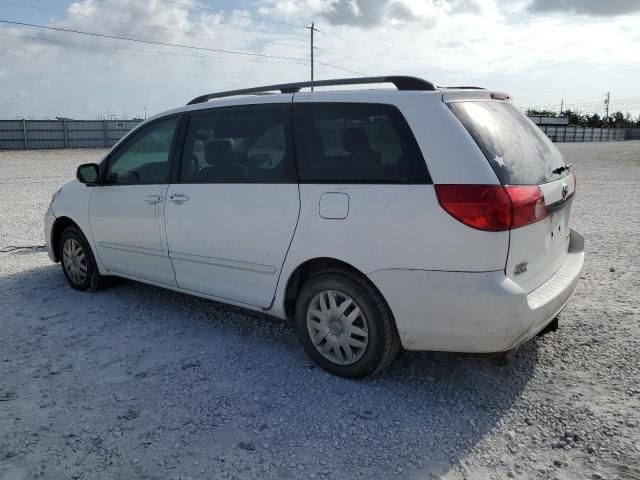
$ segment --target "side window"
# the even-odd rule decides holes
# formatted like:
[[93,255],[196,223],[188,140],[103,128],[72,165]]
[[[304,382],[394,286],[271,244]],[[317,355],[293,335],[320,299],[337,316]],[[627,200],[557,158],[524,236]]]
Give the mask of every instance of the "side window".
[[295,181],[292,140],[290,130],[290,105],[258,105],[211,109],[192,113],[186,135],[183,149],[180,179],[181,183],[283,183]]
[[295,105],[296,145],[299,178],[301,182],[330,183],[431,183],[425,162],[415,139],[405,119],[397,108],[390,105],[359,103],[301,103]]
[[121,185],[167,183],[169,176],[169,159],[172,143],[179,117],[174,117],[162,120],[143,128],[129,139],[110,157],[106,175],[106,181],[111,184]]

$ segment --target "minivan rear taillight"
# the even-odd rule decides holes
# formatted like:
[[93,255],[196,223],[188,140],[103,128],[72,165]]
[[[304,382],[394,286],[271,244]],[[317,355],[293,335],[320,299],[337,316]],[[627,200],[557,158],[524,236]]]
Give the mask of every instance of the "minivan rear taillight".
[[435,186],[436,195],[442,208],[455,218],[466,225],[480,230],[491,231],[503,231],[522,227],[546,218],[546,211],[543,194],[539,186],[519,185],[469,185],[443,184]]

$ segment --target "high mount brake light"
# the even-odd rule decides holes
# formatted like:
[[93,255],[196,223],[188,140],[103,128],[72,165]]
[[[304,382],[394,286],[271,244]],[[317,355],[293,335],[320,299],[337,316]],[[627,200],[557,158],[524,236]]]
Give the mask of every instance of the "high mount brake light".
[[507,94],[500,92],[491,92],[490,97],[495,100],[500,100],[505,101],[509,99],[510,98]]
[[535,185],[509,185],[505,186],[495,185],[469,185],[443,184],[435,186],[436,195],[442,208],[459,221],[466,225],[476,229],[487,231],[505,231],[526,226],[546,218],[546,211],[544,197],[539,186]]

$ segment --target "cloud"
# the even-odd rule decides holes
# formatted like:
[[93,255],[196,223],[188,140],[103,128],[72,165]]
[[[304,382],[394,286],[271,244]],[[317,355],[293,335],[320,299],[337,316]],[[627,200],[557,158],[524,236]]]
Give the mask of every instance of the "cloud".
[[484,14],[495,13],[496,9],[496,4],[495,0],[452,0],[451,3],[453,8],[458,12],[468,12],[476,14]]
[[[243,2],[247,10],[232,11],[241,2],[218,2],[232,5],[229,9],[202,7],[213,3],[197,2],[194,8],[163,1],[115,0],[76,0],[65,13],[54,15],[48,22],[34,18],[33,23],[163,42],[300,59],[295,61],[153,45],[51,31],[0,25],[0,113],[10,119],[18,116],[95,118],[97,114],[142,115],[146,106],[149,114],[181,105],[202,93],[309,79],[309,31],[260,19],[302,24],[313,18],[321,32],[316,36],[315,75],[318,79],[363,75],[407,74],[426,78],[443,85],[473,84],[510,92],[524,106],[598,100],[602,92],[613,91],[618,99],[637,96],[636,79],[640,74],[640,38],[637,33],[637,17],[631,15],[602,18],[569,15],[531,16],[530,0],[256,0]],[[610,45],[625,45],[625,49],[612,49]],[[585,81],[585,72],[593,72]]]
[[336,0],[330,3],[330,10],[323,12],[323,16],[331,23],[337,25],[350,25],[369,26],[379,24],[385,13],[386,1],[374,1],[366,2],[355,0]]
[[[0,111],[3,117],[30,116],[64,116],[78,118],[95,118],[97,114],[142,115],[145,107],[152,113],[175,107],[204,92],[232,89],[253,84],[295,81],[307,77],[308,66],[306,62],[163,46],[44,30],[0,25],[0,74],[3,90],[0,94]],[[64,14],[55,15],[49,22],[33,21],[55,27],[159,42],[294,58],[306,58],[308,53],[307,38],[292,30],[284,32],[270,28],[266,25],[252,25],[246,11],[212,11],[155,1],[143,2],[136,0],[83,0],[71,4]]]
[[640,1],[636,0],[539,0],[533,0],[529,7],[532,12],[574,12],[580,14],[596,16],[615,16],[640,12]]
[[320,16],[330,24],[368,28],[389,24],[411,23],[434,24],[440,16],[450,12],[453,4],[465,5],[475,9],[480,4],[491,3],[491,0],[346,0],[263,0],[265,6],[260,9],[261,13],[266,14],[313,17]]

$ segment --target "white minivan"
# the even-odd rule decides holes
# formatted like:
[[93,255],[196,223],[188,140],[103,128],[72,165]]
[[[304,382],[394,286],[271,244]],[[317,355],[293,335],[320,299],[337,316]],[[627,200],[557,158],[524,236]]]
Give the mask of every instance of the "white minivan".
[[[318,365],[339,376],[360,377],[385,370],[400,349],[487,353],[510,351],[551,325],[574,292],[584,263],[583,238],[569,227],[576,184],[574,173],[548,138],[513,105],[507,95],[476,88],[440,88],[414,77],[376,77],[278,85],[205,95],[180,108],[149,118],[124,137],[99,163],[79,166],[76,179],[56,192],[44,220],[50,259],[60,263],[72,288],[93,291],[109,276],[123,277],[294,320],[304,349]],[[320,87],[387,83],[397,88],[327,90]]]

